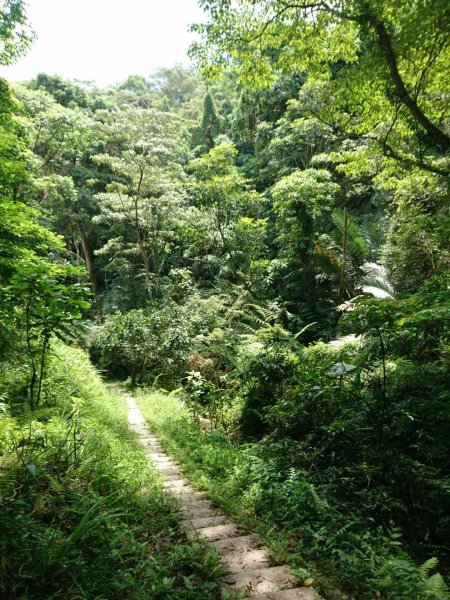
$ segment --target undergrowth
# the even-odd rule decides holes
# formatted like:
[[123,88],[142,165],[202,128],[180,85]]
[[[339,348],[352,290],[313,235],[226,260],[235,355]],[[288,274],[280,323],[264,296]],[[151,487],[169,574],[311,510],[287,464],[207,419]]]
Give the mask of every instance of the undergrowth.
[[188,410],[178,396],[139,391],[135,396],[152,429],[159,435],[165,449],[180,461],[188,476],[198,487],[209,490],[211,497],[230,512],[234,517],[262,535],[277,559],[289,562],[300,577],[313,577],[315,586],[327,598],[336,599],[356,597],[360,600],[380,598],[391,600],[443,600],[449,597],[441,576],[434,572],[436,561],[432,559],[418,567],[403,548],[398,530],[378,527],[370,516],[349,512],[333,493],[333,484],[317,486],[311,474],[301,469],[292,468],[286,473],[279,467],[282,460],[288,463],[295,448],[266,438],[260,442],[241,444],[235,443],[217,430],[200,431],[192,421]]
[[164,493],[158,475],[151,469],[127,423],[127,409],[124,399],[111,388],[106,388],[82,352],[59,345],[49,364],[43,405],[37,412],[26,411],[21,404],[5,403],[0,405],[0,595],[3,599],[39,600],[190,599],[220,598],[219,583],[220,568],[214,555],[208,553],[201,543],[188,543],[178,528],[179,517],[172,499]]

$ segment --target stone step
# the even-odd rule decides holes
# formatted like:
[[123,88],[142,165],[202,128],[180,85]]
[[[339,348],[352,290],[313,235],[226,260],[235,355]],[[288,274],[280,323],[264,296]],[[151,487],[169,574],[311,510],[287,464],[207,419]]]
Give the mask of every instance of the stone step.
[[216,509],[216,508],[209,499],[207,499],[203,497],[203,498],[192,500],[188,500],[184,502],[182,508],[190,509],[191,508],[212,508]]
[[178,467],[173,466],[169,467],[162,466],[156,465],[155,468],[156,470],[167,478],[167,476],[172,475],[178,475],[179,477],[183,477],[183,471]]
[[148,429],[142,414],[131,396],[127,395],[129,406],[129,420],[131,428],[138,437],[148,460],[152,462],[155,471],[163,477],[163,488],[179,501],[179,507],[184,519],[181,523],[190,539],[202,538],[218,551],[222,563],[231,573],[222,579],[229,593],[240,599],[244,594],[247,600],[254,598],[261,600],[321,600],[312,587],[293,587],[298,583],[287,566],[270,567],[270,557],[260,538],[252,534],[244,535],[241,528],[206,499],[206,493],[195,491],[185,478],[180,465],[164,452],[157,437]]
[[201,501],[203,502],[196,503],[182,504],[180,508],[181,512],[187,517],[192,518],[198,518],[218,516],[222,513],[220,510],[215,508],[207,501]]
[[292,575],[288,567],[284,565],[282,566],[251,570],[245,570],[225,576],[222,580],[226,587],[235,596],[244,593],[249,597],[254,597],[281,591],[292,587],[297,583],[297,579]]
[[[164,462],[160,463],[153,463],[152,465],[155,470],[163,477],[163,473],[160,472],[160,468],[179,468],[178,465],[172,462]],[[183,475],[179,476],[182,477],[182,476]]]
[[153,461],[173,461],[170,457],[163,453],[150,451],[150,452],[145,453],[147,454],[145,455]]
[[242,535],[235,537],[230,537],[223,539],[219,539],[211,543],[218,551],[221,554],[231,551],[249,551],[262,547],[262,540],[256,534],[250,534],[248,535]]
[[230,519],[227,515],[220,515],[216,516],[211,516],[196,518],[189,519],[181,521],[181,525],[185,528],[193,528],[196,530],[232,523]]
[[173,490],[172,495],[184,504],[185,503],[193,502],[194,501],[201,500],[206,498],[206,492],[200,492],[196,491],[189,493],[185,492],[179,493]]
[[175,473],[161,473],[161,471],[159,471],[164,478],[165,481],[171,481],[184,480],[183,477],[183,472],[179,469],[177,469]]
[[194,539],[198,537],[204,539],[208,541],[214,541],[222,539],[229,537],[235,537],[240,534],[240,530],[236,524],[232,523],[228,523],[199,529],[187,529],[186,532],[189,538]]
[[162,459],[164,458],[156,458],[152,459],[148,457],[150,461],[154,464],[154,466],[164,467],[175,466],[179,467],[180,466],[171,459],[169,458]]
[[171,492],[174,491],[181,494],[186,492],[191,493],[195,490],[191,487],[185,479],[175,479],[177,480],[163,481],[163,488]]
[[236,573],[243,570],[252,570],[265,568],[270,566],[271,559],[267,550],[265,547],[243,551],[241,550],[228,551],[221,556],[221,562],[227,566],[230,573]]
[[[316,591],[311,587],[303,587],[301,588],[294,588],[281,591],[256,596],[257,600],[320,600],[320,597]],[[243,600],[248,600],[252,596],[248,596]]]
[[146,448],[154,454],[158,454],[167,456],[167,458],[170,458],[166,455],[165,455],[164,451],[161,446],[154,444],[150,444],[150,443],[146,445]]
[[179,465],[169,459],[163,460],[160,459],[154,460],[149,459],[149,462],[151,462],[154,468],[158,468],[157,467],[161,468],[178,467],[179,469]]

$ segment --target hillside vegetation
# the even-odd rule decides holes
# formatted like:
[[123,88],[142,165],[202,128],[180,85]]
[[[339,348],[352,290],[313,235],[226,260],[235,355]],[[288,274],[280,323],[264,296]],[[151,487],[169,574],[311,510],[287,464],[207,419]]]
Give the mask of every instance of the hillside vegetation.
[[[307,2],[202,0],[208,23],[194,27],[201,40],[189,50],[197,67],[161,69],[146,79],[133,74],[121,84],[104,90],[46,74],[16,85],[0,79],[0,591],[4,598],[220,598],[217,563],[201,546],[188,544],[178,530],[178,516],[127,428],[124,401],[98,378],[124,381],[135,393],[149,422],[191,476],[238,519],[261,532],[273,550],[330,599],[444,600],[450,565],[450,370],[449,67],[449,12],[443,0]],[[31,41],[21,0],[0,11],[0,63],[6,64],[24,52]]]

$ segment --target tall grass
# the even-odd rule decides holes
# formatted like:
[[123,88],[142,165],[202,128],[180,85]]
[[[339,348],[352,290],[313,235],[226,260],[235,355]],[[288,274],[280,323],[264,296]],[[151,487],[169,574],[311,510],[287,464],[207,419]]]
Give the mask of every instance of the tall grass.
[[220,598],[219,576],[221,572],[216,560],[201,544],[188,544],[179,528],[179,515],[173,500],[163,490],[159,476],[153,471],[127,424],[127,408],[123,398],[112,389],[105,387],[83,352],[58,345],[49,367],[44,392],[46,403],[40,411],[33,413],[21,411],[20,405],[3,404],[0,413],[0,599],[47,600],[183,599]]

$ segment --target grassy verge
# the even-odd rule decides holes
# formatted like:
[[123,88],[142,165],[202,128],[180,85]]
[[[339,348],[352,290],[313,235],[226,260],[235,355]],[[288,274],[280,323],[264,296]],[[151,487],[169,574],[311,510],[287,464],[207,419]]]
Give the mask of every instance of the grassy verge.
[[283,456],[283,448],[264,447],[256,444],[238,444],[231,441],[217,431],[198,431],[181,400],[174,396],[138,391],[136,399],[153,431],[158,434],[166,451],[182,464],[187,476],[200,488],[209,490],[210,496],[233,517],[261,535],[277,560],[289,563],[301,578],[313,578],[315,587],[328,599],[357,598],[361,600],[374,600],[379,597],[388,600],[442,600],[450,597],[440,574],[431,575],[437,564],[433,558],[419,568],[403,550],[395,534],[390,536],[370,523],[364,523],[336,503],[332,496],[321,498],[305,476],[294,471],[286,476],[278,471],[275,450]]
[[220,597],[219,575],[220,569],[214,556],[208,553],[203,545],[188,543],[178,527],[179,518],[173,501],[163,491],[160,479],[150,467],[127,423],[127,408],[122,397],[104,385],[82,352],[59,346],[49,367],[45,393],[46,405],[33,413],[23,411],[19,405],[1,404],[0,414],[0,598],[41,600],[187,599],[200,600]]

